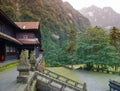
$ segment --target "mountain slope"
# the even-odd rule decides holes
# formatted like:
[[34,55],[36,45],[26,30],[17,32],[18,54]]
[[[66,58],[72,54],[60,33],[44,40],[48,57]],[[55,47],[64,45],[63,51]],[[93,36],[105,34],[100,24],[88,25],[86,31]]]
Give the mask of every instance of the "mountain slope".
[[113,26],[120,27],[120,20],[119,22],[120,18],[120,14],[119,14],[113,10],[113,9],[109,7],[105,7],[101,9],[101,8],[95,6],[91,6],[91,7],[81,9],[80,12],[81,13],[87,17],[90,21],[93,26],[97,26],[95,25],[105,27],[109,27]]
[[[1,0],[0,2],[0,6],[13,20],[22,21],[36,21],[40,20],[41,24],[45,26],[52,31],[53,30],[59,30],[59,28],[63,29],[64,30],[68,30],[72,28],[73,29],[80,31],[84,31],[86,27],[86,26],[90,25],[88,19],[83,16],[77,11],[74,9],[73,8],[70,4],[66,2],[64,3],[60,0]],[[16,15],[16,17],[13,17],[12,14]]]
[[45,51],[44,52],[45,56],[44,56],[46,60],[54,61],[59,60],[60,52],[62,56],[63,55],[62,51],[63,51],[66,44],[67,44],[68,38],[67,36],[69,31],[70,30],[72,29],[78,31],[85,31],[88,26],[90,26],[90,23],[88,19],[86,18],[72,7],[70,4],[61,0],[0,0],[0,8],[14,21],[40,21],[41,30],[42,36],[42,45]]

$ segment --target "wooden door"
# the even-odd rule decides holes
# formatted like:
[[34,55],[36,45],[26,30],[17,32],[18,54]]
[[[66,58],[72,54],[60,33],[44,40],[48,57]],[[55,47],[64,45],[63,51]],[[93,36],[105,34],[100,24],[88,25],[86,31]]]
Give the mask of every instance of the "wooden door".
[[[3,43],[0,43],[0,62],[4,62],[5,58],[4,52],[4,48],[5,48]],[[1,41],[0,40],[0,42],[1,42]]]

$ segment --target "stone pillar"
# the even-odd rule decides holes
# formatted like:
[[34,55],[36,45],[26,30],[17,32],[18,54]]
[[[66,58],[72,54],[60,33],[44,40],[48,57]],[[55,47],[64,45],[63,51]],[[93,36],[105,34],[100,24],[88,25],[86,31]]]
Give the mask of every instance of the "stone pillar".
[[35,58],[34,60],[30,60],[31,67],[31,71],[35,71],[36,66],[35,68],[36,62]]
[[28,65],[18,65],[17,69],[19,72],[19,76],[17,78],[17,82],[20,83],[27,83],[28,81],[29,74],[30,68],[30,66]]
[[85,82],[83,85],[83,91],[87,91],[87,86]]

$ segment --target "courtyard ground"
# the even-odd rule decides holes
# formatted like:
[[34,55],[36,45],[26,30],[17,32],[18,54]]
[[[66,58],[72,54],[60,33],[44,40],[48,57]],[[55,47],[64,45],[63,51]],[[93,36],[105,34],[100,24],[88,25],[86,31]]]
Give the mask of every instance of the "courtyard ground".
[[85,82],[87,83],[87,87],[88,91],[109,91],[109,86],[108,86],[110,78],[111,80],[115,80],[120,82],[120,75],[116,75],[103,73],[93,72],[81,70],[71,70],[61,67],[53,67],[48,69],[50,69],[50,70],[58,73],[65,76],[77,81],[82,82],[82,83]]

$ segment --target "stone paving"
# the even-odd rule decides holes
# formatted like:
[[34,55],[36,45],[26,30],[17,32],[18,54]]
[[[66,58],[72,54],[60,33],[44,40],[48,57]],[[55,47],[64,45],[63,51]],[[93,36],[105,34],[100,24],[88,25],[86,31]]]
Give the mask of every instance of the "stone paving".
[[51,67],[49,68],[52,72],[53,71],[57,73],[65,76],[77,81],[82,83],[85,82],[87,83],[87,91],[109,91],[109,86],[108,86],[110,78],[111,80],[115,80],[119,82],[120,82],[120,75],[111,74],[103,73],[93,72],[82,70],[73,70],[67,69],[63,67]]
[[[105,73],[92,72],[80,70],[75,70],[77,71],[73,70],[75,71],[71,71],[72,74],[77,76],[76,79],[83,81],[81,82],[85,82],[87,83],[87,87],[88,91],[109,91],[109,85],[108,87],[109,81],[110,79],[115,80],[120,82],[120,75],[105,74]],[[16,83],[16,78],[18,75],[18,71],[16,70],[17,68],[15,67],[13,68],[12,68],[8,70],[1,72],[0,73],[0,91],[16,91],[20,86],[20,84]]]
[[109,86],[108,86],[110,78],[111,80],[115,80],[119,82],[120,82],[120,75],[116,75],[103,73],[93,72],[86,71],[80,70],[76,70],[78,71],[74,71],[78,78],[78,79],[82,80],[82,81],[87,83],[87,87],[88,91],[109,91]]
[[18,60],[8,60],[10,61],[5,61],[1,63],[0,61],[0,66],[6,65],[12,63],[16,62]]
[[18,75],[18,73],[16,69],[18,68],[15,67],[13,68],[12,68],[8,70],[1,72],[0,73],[0,91],[16,91],[17,89],[20,85],[21,84],[16,84],[16,78]]

